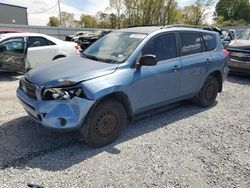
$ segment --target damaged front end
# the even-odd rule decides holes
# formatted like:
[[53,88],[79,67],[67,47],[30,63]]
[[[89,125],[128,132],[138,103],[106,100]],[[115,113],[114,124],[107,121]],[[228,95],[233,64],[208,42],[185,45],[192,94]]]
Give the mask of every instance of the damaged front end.
[[[95,102],[93,100],[87,99],[81,86],[81,84],[70,86],[68,87],[69,81],[62,81],[59,85],[61,87],[46,88],[35,85],[31,83],[26,79],[21,79],[20,84],[17,90],[17,96],[20,102],[28,113],[30,115],[36,120],[40,122],[44,127],[63,130],[73,130],[78,129],[82,126],[86,116],[89,110]],[[68,83],[64,86],[63,83]]]

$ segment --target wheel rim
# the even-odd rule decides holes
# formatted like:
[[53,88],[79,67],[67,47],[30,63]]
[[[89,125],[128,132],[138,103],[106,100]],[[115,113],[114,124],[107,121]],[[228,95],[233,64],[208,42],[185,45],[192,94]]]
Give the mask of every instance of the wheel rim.
[[206,95],[205,96],[207,100],[210,100],[214,98],[215,92],[215,87],[213,85],[209,85],[206,90]]
[[110,136],[116,130],[118,126],[117,125],[118,123],[117,116],[114,112],[108,111],[110,112],[104,112],[98,115],[96,123],[95,125],[96,135],[99,137],[105,138]]

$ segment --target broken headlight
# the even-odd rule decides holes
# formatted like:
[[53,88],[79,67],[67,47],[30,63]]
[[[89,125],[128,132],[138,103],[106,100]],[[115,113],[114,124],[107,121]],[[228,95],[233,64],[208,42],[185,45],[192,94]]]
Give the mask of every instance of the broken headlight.
[[79,97],[84,98],[84,94],[81,88],[49,88],[51,89],[46,89],[43,93],[42,99],[47,100],[69,100],[76,96]]

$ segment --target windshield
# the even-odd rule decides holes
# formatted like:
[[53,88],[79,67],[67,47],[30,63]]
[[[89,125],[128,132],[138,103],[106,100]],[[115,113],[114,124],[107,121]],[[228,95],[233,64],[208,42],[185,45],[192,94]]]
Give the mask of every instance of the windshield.
[[101,60],[108,63],[121,63],[125,61],[142,41],[146,36],[145,34],[141,34],[124,32],[113,32],[109,34],[100,39],[84,51],[83,55],[88,58],[96,59],[97,60]]
[[250,31],[247,31],[243,33],[238,39],[245,40],[250,40]]

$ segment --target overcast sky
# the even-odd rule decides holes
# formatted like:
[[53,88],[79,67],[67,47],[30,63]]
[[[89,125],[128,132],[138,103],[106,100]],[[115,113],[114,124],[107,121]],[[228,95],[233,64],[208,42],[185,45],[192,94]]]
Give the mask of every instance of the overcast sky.
[[[10,4],[22,6],[28,8],[28,15],[29,25],[46,25],[48,22],[50,16],[58,16],[58,11],[57,0],[27,0],[23,1],[17,0],[1,0],[1,3],[5,3]],[[104,11],[107,6],[108,8],[109,4],[109,0],[60,0],[61,4],[61,11],[65,11],[67,12],[74,13],[76,19],[79,19],[79,17],[82,13],[94,15],[99,11]],[[187,6],[192,4],[195,0],[178,0],[178,5],[181,7]]]

